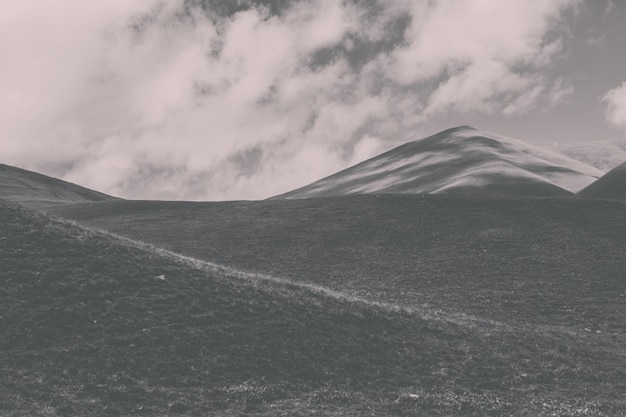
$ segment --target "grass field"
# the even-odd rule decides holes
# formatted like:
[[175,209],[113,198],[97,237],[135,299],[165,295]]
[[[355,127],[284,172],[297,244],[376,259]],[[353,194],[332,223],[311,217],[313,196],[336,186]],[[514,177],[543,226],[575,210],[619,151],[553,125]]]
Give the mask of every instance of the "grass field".
[[110,202],[59,207],[53,212],[85,224],[144,241],[190,256],[254,272],[259,272],[323,286],[371,300],[446,311],[515,323],[561,325],[580,331],[586,328],[608,332],[626,327],[626,205],[619,202],[561,199],[476,199],[435,196],[386,196],[382,195],[294,201],[195,203],[169,202]]
[[0,209],[0,414],[9,416],[194,415],[430,415],[514,415],[518,416],[557,415],[591,416],[622,415],[626,410],[622,395],[626,388],[624,328],[608,328],[601,333],[572,326],[529,325],[512,320],[479,320],[452,312],[398,308],[390,297],[381,305],[322,290],[221,269],[165,251],[54,220],[18,206],[2,203]]
[[[290,201],[200,203],[160,202],[111,202],[58,207],[52,212],[80,222],[151,243],[181,254],[292,281],[297,306],[312,304],[327,327],[314,336],[307,330],[297,336],[307,340],[302,352],[293,354],[309,358],[308,348],[320,353],[317,366],[333,371],[318,386],[310,373],[303,380],[305,395],[287,407],[288,412],[333,414],[472,415],[621,415],[626,412],[623,394],[626,390],[626,286],[625,273],[626,220],[623,203],[562,199],[464,199],[435,196],[366,196],[345,198]],[[324,305],[329,299],[370,313],[354,327],[337,329],[337,318],[327,315],[343,308]],[[311,402],[320,390],[337,388],[346,401],[338,406]],[[363,361],[345,374],[340,365],[324,362],[338,359]],[[369,326],[383,316],[378,342]],[[290,314],[291,321],[308,329],[300,312]],[[267,334],[278,339],[286,335],[276,327]],[[322,352],[336,341],[345,350]],[[315,291],[306,286],[318,286],[338,293]],[[276,350],[265,352],[280,361]],[[246,351],[244,360],[258,356]],[[293,378],[283,372],[283,383]],[[365,366],[367,373],[352,373]],[[273,400],[262,399],[260,404],[272,404]]]

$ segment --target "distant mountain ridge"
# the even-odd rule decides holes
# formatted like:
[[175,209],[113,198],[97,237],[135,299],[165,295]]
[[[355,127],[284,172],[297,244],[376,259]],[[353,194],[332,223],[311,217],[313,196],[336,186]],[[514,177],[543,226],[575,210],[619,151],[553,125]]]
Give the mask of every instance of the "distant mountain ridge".
[[36,207],[42,207],[68,203],[120,200],[118,198],[93,190],[62,180],[24,169],[0,163],[0,198]]
[[296,198],[331,197],[344,195],[389,193],[404,194],[435,194],[548,197],[569,196],[590,184],[604,173],[598,169],[555,152],[526,144],[521,141],[468,126],[459,126],[416,141],[410,142],[306,186],[272,198]]
[[584,143],[553,143],[548,145],[550,149],[554,150],[571,158],[595,167],[604,172],[608,172],[626,160],[626,138],[617,139],[602,141],[596,141]]

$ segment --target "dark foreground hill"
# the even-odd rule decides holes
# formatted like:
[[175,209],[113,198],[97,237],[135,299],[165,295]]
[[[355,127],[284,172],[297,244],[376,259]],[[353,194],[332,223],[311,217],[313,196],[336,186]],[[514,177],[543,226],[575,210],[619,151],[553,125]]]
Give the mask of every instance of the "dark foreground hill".
[[467,126],[462,126],[441,132],[427,138],[408,143],[309,185],[275,197],[284,198],[332,197],[357,194],[433,194],[507,196],[559,197],[570,195],[586,186],[604,173],[600,170],[560,154],[529,145],[518,140]]
[[205,203],[130,201],[56,207],[53,213],[93,226],[165,247],[179,253],[251,271],[286,277],[379,301],[434,308],[493,319],[536,324],[561,324],[579,329],[590,328],[607,331],[626,324],[626,234],[625,205],[619,202],[560,199],[490,199],[437,196],[383,195],[299,200]]
[[425,309],[399,309],[391,303],[377,305],[325,290],[230,271],[64,223],[0,201],[0,415],[9,416],[189,415],[193,416],[276,415],[321,415],[538,416],[558,415],[591,416],[623,415],[626,405],[621,395],[625,387],[624,327],[601,333],[559,326],[530,326],[438,312],[432,315]]
[[0,164],[0,199],[15,201],[35,207],[46,207],[52,205],[81,202],[118,200],[117,198],[68,182],[23,169],[3,164]]
[[626,161],[613,169],[596,181],[577,193],[574,197],[578,198],[601,199],[626,200]]

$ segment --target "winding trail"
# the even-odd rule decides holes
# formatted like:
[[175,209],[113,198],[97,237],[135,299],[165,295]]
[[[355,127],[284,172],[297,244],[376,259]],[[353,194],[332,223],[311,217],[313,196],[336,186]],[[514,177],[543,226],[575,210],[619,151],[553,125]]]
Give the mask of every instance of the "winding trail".
[[100,229],[82,225],[74,221],[56,218],[59,222],[74,226],[91,233],[98,234],[112,238],[123,244],[176,261],[201,271],[215,274],[215,278],[232,278],[237,279],[255,287],[276,293],[283,292],[287,297],[295,290],[303,290],[320,296],[334,299],[342,302],[353,303],[380,310],[388,313],[414,315],[424,319],[447,323],[486,333],[497,331],[506,332],[512,330],[537,332],[538,330],[566,334],[571,336],[584,335],[584,328],[579,332],[562,326],[554,325],[529,325],[517,323],[508,323],[479,317],[463,313],[449,312],[440,309],[418,306],[410,306],[372,300],[314,284],[301,282],[288,278],[244,270],[184,255],[141,241],[133,239]]

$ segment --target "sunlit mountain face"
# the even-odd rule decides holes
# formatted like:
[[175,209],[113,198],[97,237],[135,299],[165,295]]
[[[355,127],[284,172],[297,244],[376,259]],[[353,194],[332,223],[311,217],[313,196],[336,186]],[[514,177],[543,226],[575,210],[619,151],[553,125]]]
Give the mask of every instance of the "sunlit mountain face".
[[325,197],[355,194],[391,193],[396,194],[430,194],[526,196],[548,197],[553,196],[566,196],[576,192],[588,185],[603,174],[600,170],[579,161],[511,138],[467,126],[462,126],[441,132],[427,138],[408,143],[309,185],[279,196],[279,198],[296,198]]

